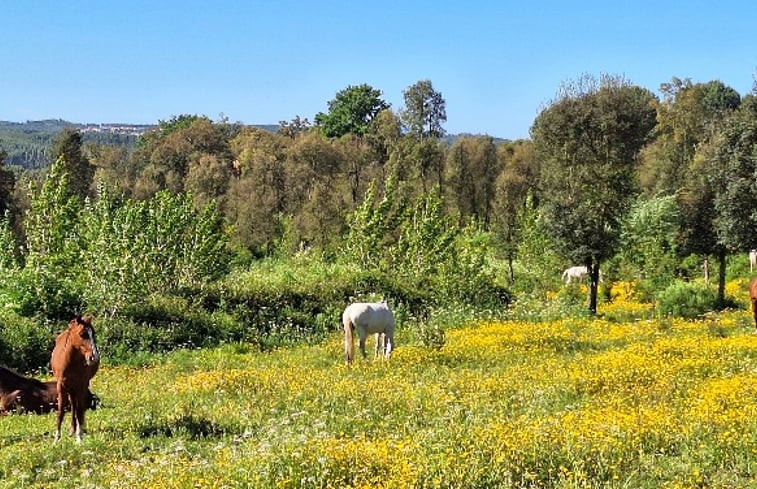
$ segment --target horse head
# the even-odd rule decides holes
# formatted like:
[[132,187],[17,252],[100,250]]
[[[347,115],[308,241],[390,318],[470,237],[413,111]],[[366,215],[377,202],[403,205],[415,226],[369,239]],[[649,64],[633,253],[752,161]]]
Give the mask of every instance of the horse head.
[[69,331],[69,341],[73,341],[73,346],[78,349],[84,358],[87,366],[91,366],[99,363],[100,358],[98,348],[95,339],[95,332],[91,322],[91,316],[78,316],[70,321],[68,329]]

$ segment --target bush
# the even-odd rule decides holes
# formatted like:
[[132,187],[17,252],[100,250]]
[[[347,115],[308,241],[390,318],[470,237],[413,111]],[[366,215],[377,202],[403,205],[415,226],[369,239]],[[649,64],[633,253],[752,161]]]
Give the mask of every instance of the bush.
[[0,363],[19,372],[28,372],[44,368],[49,364],[54,338],[53,327],[46,325],[42,325],[28,318],[23,318],[12,313],[4,312],[0,318]]
[[663,316],[675,316],[685,318],[695,318],[718,308],[716,291],[712,288],[704,284],[688,282],[676,281],[669,286],[657,295],[657,306],[659,314]]

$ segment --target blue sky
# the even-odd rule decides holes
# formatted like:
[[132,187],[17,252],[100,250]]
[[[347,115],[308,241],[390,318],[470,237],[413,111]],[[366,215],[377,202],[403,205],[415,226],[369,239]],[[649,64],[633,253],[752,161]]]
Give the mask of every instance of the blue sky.
[[512,139],[526,137],[536,114],[556,93],[561,84],[585,74],[618,74],[657,93],[660,84],[675,76],[702,83],[717,78],[743,95],[751,91],[757,67],[757,2],[728,0],[675,2],[545,1],[327,1],[158,1],[0,0],[2,27],[0,34],[0,120],[18,121],[59,118],[75,122],[153,123],[180,114],[197,114],[254,124],[273,124],[298,116],[312,119],[340,89],[364,82],[380,90],[395,110],[403,106],[402,91],[419,80],[429,79],[446,100],[448,133],[479,133]]

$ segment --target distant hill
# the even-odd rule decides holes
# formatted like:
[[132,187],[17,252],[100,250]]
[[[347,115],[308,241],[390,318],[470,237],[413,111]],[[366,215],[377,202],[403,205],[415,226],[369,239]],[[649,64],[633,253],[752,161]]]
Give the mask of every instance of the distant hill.
[[81,134],[84,142],[103,144],[123,145],[130,147],[134,145],[140,135],[157,126],[153,125],[119,124],[86,124],[74,123],[59,119],[37,121],[17,122],[0,121],[0,148],[8,154],[4,164],[18,166],[28,169],[45,168],[50,162],[50,152],[55,140],[60,132],[66,127],[76,128]]
[[[80,131],[84,143],[123,145],[129,148],[133,147],[139,137],[146,132],[157,127],[157,125],[143,124],[108,123],[109,124],[75,123],[59,119],[50,119],[37,121],[17,122],[0,121],[0,149],[8,153],[4,164],[30,169],[44,168],[50,164],[50,152],[57,136],[65,127],[72,127]],[[444,141],[451,145],[460,137],[475,137],[479,135],[463,133],[444,136]],[[271,132],[277,132],[279,124],[258,124],[252,126]],[[494,143],[499,144],[508,140],[494,137]]]
[[457,134],[450,134],[446,135],[443,139],[446,143],[450,145],[454,144],[457,139],[464,137],[469,138],[473,138],[483,136],[487,136],[492,137],[493,143],[496,145],[510,141],[511,140],[491,136],[487,135],[478,134],[462,133]]

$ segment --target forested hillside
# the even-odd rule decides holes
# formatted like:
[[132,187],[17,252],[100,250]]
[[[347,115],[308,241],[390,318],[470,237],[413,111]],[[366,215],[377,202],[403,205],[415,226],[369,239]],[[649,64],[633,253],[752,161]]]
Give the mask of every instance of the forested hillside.
[[67,127],[76,129],[80,132],[85,143],[124,146],[131,149],[140,135],[154,126],[150,125],[104,124],[84,124],[74,123],[62,120],[44,120],[42,121],[29,121],[21,123],[0,121],[0,148],[7,153],[5,164],[17,166],[27,169],[44,168],[50,164],[53,144],[62,130]]

